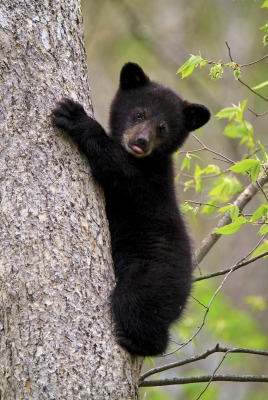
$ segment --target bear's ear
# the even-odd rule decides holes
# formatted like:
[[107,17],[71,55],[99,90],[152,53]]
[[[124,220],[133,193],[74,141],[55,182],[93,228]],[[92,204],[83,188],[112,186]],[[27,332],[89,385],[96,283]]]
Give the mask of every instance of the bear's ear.
[[136,88],[144,86],[150,82],[149,77],[145,74],[143,70],[138,64],[134,63],[128,62],[123,67],[120,74],[120,88],[125,90],[132,89],[136,89]]
[[190,103],[186,101],[183,102],[185,120],[188,132],[189,131],[193,131],[201,127],[209,121],[210,117],[210,112],[206,106],[199,104]]

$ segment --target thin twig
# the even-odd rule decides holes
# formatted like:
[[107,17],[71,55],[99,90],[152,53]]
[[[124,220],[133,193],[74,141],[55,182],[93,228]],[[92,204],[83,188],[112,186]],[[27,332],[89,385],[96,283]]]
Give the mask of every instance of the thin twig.
[[257,117],[263,116],[268,114],[268,111],[263,113],[258,114],[254,112],[254,111],[249,108],[247,109]]
[[207,206],[214,207],[216,210],[216,208],[220,208],[220,206],[214,205],[209,203],[205,203],[192,200],[185,200],[185,203],[188,203],[197,205],[201,207],[202,206]]
[[190,153],[190,154],[203,151],[204,149],[204,147],[201,147],[201,148],[193,150],[187,151],[179,150],[179,154],[186,154]]
[[268,101],[268,98],[262,95],[254,90],[248,85],[239,78],[238,77],[238,81],[243,85],[248,88],[251,92],[258,96],[262,99],[266,101]]
[[259,59],[249,63],[245,64],[240,64],[241,67],[245,67],[250,66],[262,61],[267,58],[268,58],[268,54],[264,56]]
[[229,55],[229,57],[232,63],[233,61],[234,63],[231,53],[230,45],[229,47],[227,40],[225,43],[228,49]]
[[220,367],[227,356],[227,354],[231,351],[227,351],[222,358],[222,359],[214,370],[210,380],[209,381],[203,390],[197,398],[196,400],[199,400],[202,396],[207,390],[213,380],[214,376],[215,378],[216,373]]
[[211,153],[216,155],[220,157],[229,163],[233,165],[235,164],[235,162],[224,155],[220,153],[215,151],[208,147],[202,142],[200,138],[198,138],[193,132],[192,135],[203,147],[203,150],[209,151]]

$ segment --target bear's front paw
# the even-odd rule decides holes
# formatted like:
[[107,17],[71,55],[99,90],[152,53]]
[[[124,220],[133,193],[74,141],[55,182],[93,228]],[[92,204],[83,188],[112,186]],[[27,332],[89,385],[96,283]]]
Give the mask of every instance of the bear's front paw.
[[87,115],[83,107],[80,103],[74,101],[68,98],[65,98],[58,102],[56,107],[52,111],[52,121],[57,127],[67,131],[71,132],[76,129]]

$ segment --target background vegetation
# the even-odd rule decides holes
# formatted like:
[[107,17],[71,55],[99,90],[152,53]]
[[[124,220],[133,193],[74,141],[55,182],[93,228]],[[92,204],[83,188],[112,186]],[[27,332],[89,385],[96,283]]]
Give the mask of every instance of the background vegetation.
[[[237,197],[251,183],[256,186],[257,177],[267,168],[267,110],[268,86],[258,87],[261,83],[267,82],[267,59],[241,68],[239,66],[261,59],[268,53],[264,43],[265,29],[259,30],[267,23],[267,9],[264,1],[179,0],[134,0],[101,0],[97,2],[83,1],[83,9],[86,41],[93,102],[96,118],[107,125],[110,102],[117,87],[120,68],[127,61],[139,62],[152,78],[167,84],[189,100],[206,104],[212,112],[212,120],[202,131],[192,136],[180,153],[176,156],[178,193],[184,208],[196,249],[216,225],[225,212],[230,214],[232,225],[219,232],[223,234],[196,269],[196,278],[241,264],[267,252],[267,187],[262,189],[242,212],[234,202]],[[165,379],[218,374],[241,375],[268,375],[267,356],[230,352],[234,348],[266,351],[268,346],[267,282],[268,278],[267,260],[262,256],[254,262],[223,275],[197,281],[189,306],[182,323],[173,328],[174,341],[170,348],[171,354],[165,357],[146,361],[144,372],[160,365],[176,362],[204,353],[208,349],[216,350],[210,356],[197,362],[160,372],[147,379]],[[148,400],[196,399],[201,397],[207,400],[211,399],[264,400],[267,395],[267,383],[249,383],[213,382],[207,388],[207,383],[199,383],[161,387],[147,387],[142,390],[142,396]],[[200,58],[189,77],[182,79],[177,71],[190,57],[190,53],[209,62],[205,66]],[[224,72],[221,78],[215,80],[221,72],[222,67]],[[249,88],[257,87],[254,94]],[[221,67],[228,63],[238,63]],[[241,160],[245,163],[235,164]]]

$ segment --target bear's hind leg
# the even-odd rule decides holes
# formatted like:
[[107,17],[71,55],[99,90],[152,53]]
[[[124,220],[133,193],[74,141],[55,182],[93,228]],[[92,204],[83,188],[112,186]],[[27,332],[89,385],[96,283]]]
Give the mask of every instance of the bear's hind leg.
[[118,282],[116,287],[112,295],[112,313],[115,320],[115,332],[118,344],[133,355],[144,356],[154,356],[162,354],[166,349],[168,344],[169,336],[168,332],[169,324],[158,315],[157,308],[157,304],[153,301],[143,288],[138,289],[131,287],[125,283]]

